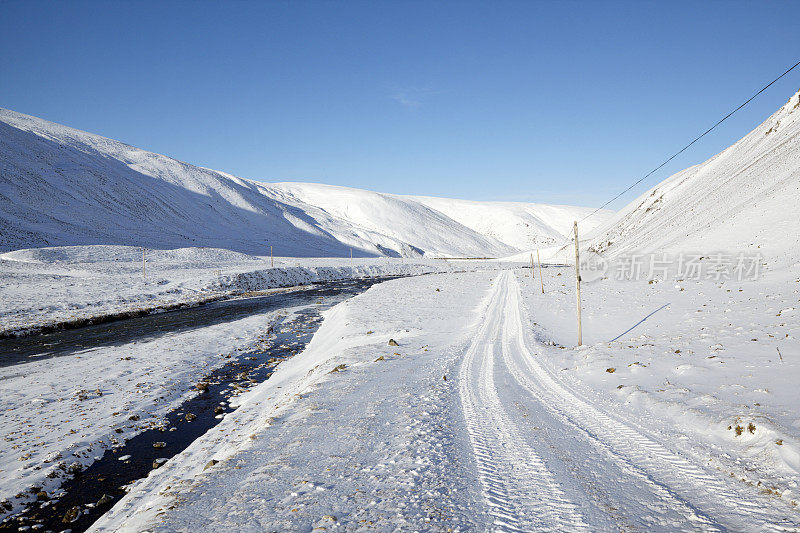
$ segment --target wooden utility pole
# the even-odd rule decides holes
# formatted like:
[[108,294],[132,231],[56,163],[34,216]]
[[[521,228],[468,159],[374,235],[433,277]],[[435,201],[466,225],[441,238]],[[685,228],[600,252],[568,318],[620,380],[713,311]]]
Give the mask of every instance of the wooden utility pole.
[[540,275],[540,279],[542,294],[544,294],[545,293],[543,283],[543,275],[541,263],[540,258],[539,251],[537,248],[537,260],[539,267]]
[[579,254],[578,227],[577,220],[574,224],[575,254],[576,283],[577,309],[578,331],[578,346],[582,346],[582,332],[581,309],[580,283],[581,279],[580,275]]
[[274,267],[273,247],[271,244],[270,248],[271,266],[272,267]]
[[146,269],[145,248],[142,248],[142,268],[143,280],[146,280]]

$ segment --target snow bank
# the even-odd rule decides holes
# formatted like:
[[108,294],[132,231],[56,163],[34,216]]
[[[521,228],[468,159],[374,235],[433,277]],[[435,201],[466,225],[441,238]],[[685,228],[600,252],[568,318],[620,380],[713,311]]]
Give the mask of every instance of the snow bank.
[[780,276],[754,281],[658,280],[654,283],[607,279],[582,284],[583,347],[577,347],[574,271],[570,268],[545,270],[545,294],[540,293],[540,279],[518,274],[535,337],[546,348],[543,359],[549,363],[551,370],[583,396],[601,404],[620,417],[633,420],[690,454],[715,464],[753,487],[778,487],[787,501],[798,500],[797,480],[800,475],[800,418],[794,406],[800,402],[800,393],[796,383],[800,368],[800,314],[794,311],[800,292],[800,280]]
[[65,327],[73,327],[111,318],[129,316],[178,307],[195,305],[248,292],[349,278],[421,274],[469,269],[498,268],[498,262],[452,261],[426,259],[382,258],[323,259],[252,256],[222,249],[188,248],[173,250],[146,250],[144,272],[142,266],[142,249],[123,246],[77,246],[22,250],[0,254],[0,273],[6,282],[0,287],[0,337]]
[[[323,324],[304,352],[281,364],[273,376],[239,399],[239,408],[183,452],[133,486],[131,492],[93,526],[92,531],[140,531],[161,526],[165,529],[310,530],[315,527],[428,530],[433,529],[480,530],[489,523],[471,480],[470,458],[448,428],[460,424],[455,379],[460,351],[476,317],[474,310],[494,273],[467,273],[442,276],[427,276],[384,282],[326,312]],[[399,346],[389,346],[389,338],[396,340]],[[175,509],[178,499],[185,504]]]

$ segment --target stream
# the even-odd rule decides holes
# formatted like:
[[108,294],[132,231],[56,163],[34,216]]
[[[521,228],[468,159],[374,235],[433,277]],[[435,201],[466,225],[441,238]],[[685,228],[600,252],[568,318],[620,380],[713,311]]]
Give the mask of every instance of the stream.
[[207,388],[168,413],[159,427],[142,431],[118,446],[108,450],[84,470],[66,479],[58,490],[33,502],[25,510],[0,521],[0,531],[85,531],[126,493],[128,486],[179,453],[217,424],[232,410],[228,405],[231,396],[269,379],[279,363],[303,350],[322,323],[321,312],[389,278],[370,278],[321,283],[294,291],[214,302],[201,306],[34,336],[0,340],[0,366],[19,364],[32,358],[63,356],[91,348],[119,345],[146,338],[152,338],[237,319],[247,315],[285,310],[287,314],[269,327],[267,344],[257,352],[239,352],[225,365],[206,375],[197,377]]

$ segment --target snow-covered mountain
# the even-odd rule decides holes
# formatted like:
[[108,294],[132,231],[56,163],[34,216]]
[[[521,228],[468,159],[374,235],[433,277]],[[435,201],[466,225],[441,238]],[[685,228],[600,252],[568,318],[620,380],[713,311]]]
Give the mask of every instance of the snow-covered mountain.
[[586,208],[515,203],[487,203],[393,195],[334,186],[294,183],[261,183],[181,162],[172,158],[138,149],[123,143],[8,110],[0,109],[0,251],[36,247],[91,244],[117,244],[163,248],[206,246],[264,255],[272,245],[277,256],[347,256],[352,248],[355,255],[502,256],[560,239],[566,222],[582,215]]
[[609,220],[587,244],[602,252],[615,255],[633,252],[704,252],[761,253],[766,257],[785,263],[795,263],[800,257],[800,91],[764,122],[736,143],[705,162],[676,173],[639,197]]
[[[429,197],[413,197],[419,202],[443,213],[458,222],[482,234],[495,238],[520,250],[527,250],[552,246],[563,241],[566,235],[571,235],[574,221],[583,219],[587,215],[595,210],[590,208],[517,202],[485,202]],[[613,215],[613,211],[601,210],[580,225],[587,233],[606,221]]]

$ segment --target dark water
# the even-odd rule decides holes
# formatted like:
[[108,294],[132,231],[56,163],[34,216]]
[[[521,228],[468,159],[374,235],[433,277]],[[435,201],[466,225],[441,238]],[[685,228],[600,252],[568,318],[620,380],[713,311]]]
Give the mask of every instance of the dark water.
[[[320,312],[388,278],[322,283],[302,291],[214,303],[199,307],[83,328],[90,331],[71,330],[42,335],[50,338],[45,342],[33,338],[9,339],[14,341],[31,340],[29,344],[18,343],[17,357],[24,359],[35,353],[34,347],[38,345],[51,357],[94,347],[121,344],[114,340],[113,332],[116,327],[129,340],[154,337],[206,326],[250,314],[301,307],[282,321],[272,325],[267,346],[260,352],[241,353],[220,369],[197,379],[209,385],[206,391],[187,401],[168,415],[162,426],[139,433],[117,448],[106,450],[103,456],[82,472],[64,481],[57,500],[34,502],[23,513],[0,522],[0,530],[17,531],[32,527],[31,531],[85,531],[125,494],[124,486],[147,475],[155,466],[155,460],[168,459],[181,452],[195,440],[221,421],[218,416],[232,411],[226,404],[235,390],[247,389],[267,379],[281,361],[301,351],[311,339],[321,322]],[[111,498],[105,503],[97,505],[104,495]],[[59,353],[50,350],[55,341]],[[75,521],[64,520],[70,512]],[[0,353],[4,352],[3,342],[0,346]],[[127,454],[131,458],[120,461]]]
[[135,341],[145,341],[239,319],[249,315],[307,304],[320,297],[332,296],[343,291],[353,294],[362,291],[357,287],[370,281],[358,280],[321,283],[298,290],[268,295],[219,301],[198,306],[88,326],[76,329],[65,330],[30,336],[0,339],[0,368],[38,359],[67,355],[93,348],[123,345]]

